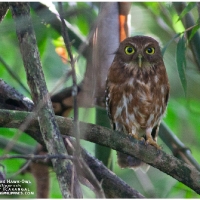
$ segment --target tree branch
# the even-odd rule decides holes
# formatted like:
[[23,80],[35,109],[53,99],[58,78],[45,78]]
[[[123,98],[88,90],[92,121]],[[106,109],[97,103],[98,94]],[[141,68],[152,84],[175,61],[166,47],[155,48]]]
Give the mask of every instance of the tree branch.
[[72,89],[73,104],[74,112],[74,125],[75,123],[74,130],[76,135],[77,147],[77,152],[80,146],[80,140],[78,124],[78,112],[77,97],[78,91],[77,80],[75,68],[75,60],[73,55],[71,49],[70,41],[68,33],[68,28],[66,25],[63,15],[63,7],[61,2],[58,3],[59,7],[59,11],[61,23],[62,32],[62,36],[64,40],[65,46],[69,55],[71,67],[72,74],[71,72],[73,84]]
[[63,7],[61,2],[58,3],[59,9],[59,13],[61,22],[62,34],[67,51],[70,59],[71,68],[72,74],[71,72],[73,84],[72,90],[74,117],[73,121],[74,123],[74,128],[73,128],[76,139],[76,144],[74,148],[73,155],[79,158],[77,163],[75,159],[74,163],[76,167],[76,169],[81,171],[81,173],[84,173],[86,178],[90,181],[95,189],[94,190],[97,197],[98,198],[105,198],[105,195],[100,184],[93,173],[85,162],[81,157],[80,150],[80,134],[78,116],[78,109],[77,98],[78,90],[76,73],[75,68],[75,64],[76,60],[75,60],[71,50],[70,39],[68,33],[68,28],[66,24],[66,21],[64,20]]
[[[199,169],[199,165],[195,159],[193,158],[189,149],[185,147],[183,143],[181,143],[179,139],[163,124],[161,124],[160,128],[159,135],[163,141],[167,144],[172,151],[173,153],[176,157],[180,158],[189,164],[191,164],[197,168],[198,169]],[[1,79],[0,84],[0,91],[2,91],[1,95],[2,95],[2,102],[4,102],[8,100],[10,102],[17,101],[17,105],[21,107],[20,105],[24,105],[23,106],[22,108],[14,107],[14,109],[22,110],[23,108],[26,110],[31,111],[31,108],[33,108],[33,103],[25,97],[8,85],[3,81]],[[35,134],[33,131],[33,135],[34,135],[36,140],[43,144],[44,144],[42,139],[41,141],[39,129],[35,129]],[[5,106],[5,104],[2,104],[1,108],[6,108],[7,110],[7,106]],[[3,100],[4,96],[6,100]],[[1,139],[0,142],[2,141]]]
[[0,5],[0,23],[2,21],[6,14],[9,8],[9,6],[8,2],[1,2]]
[[18,92],[12,87],[10,86],[5,82],[1,79],[0,80],[0,108],[8,109],[13,110],[19,110],[28,111],[32,111],[32,110],[34,106],[33,102],[28,98],[24,96]]
[[198,171],[200,171],[200,167],[199,163],[195,160],[191,153],[190,149],[184,145],[172,131],[168,128],[164,122],[162,123],[161,124],[159,130],[159,135],[162,140],[169,148],[172,152],[174,156],[184,161],[189,164],[194,166]]
[[[116,150],[136,157],[156,168],[171,176],[189,187],[199,194],[200,194],[200,187],[199,183],[200,177],[200,173],[193,167],[178,159],[171,155],[167,154],[161,150],[156,149],[150,145],[146,145],[142,142],[135,139],[129,136],[119,132],[115,132],[107,128],[87,123],[80,122],[81,138],[82,139],[112,148]],[[14,112],[6,110],[0,110],[0,127],[17,128],[25,119],[29,113],[25,112],[16,111]],[[62,134],[65,135],[73,136],[73,121],[69,119],[61,117],[56,117],[57,122],[59,127]],[[39,125],[36,119],[33,119],[30,125],[26,131],[29,135],[38,141],[38,142],[43,143],[42,138],[37,136],[36,130],[39,130]]]
[[[27,80],[30,88],[32,97],[34,102],[38,107],[38,113],[41,133],[45,143],[47,149],[50,154],[67,154],[64,144],[57,125],[55,121],[55,118],[49,95],[47,89],[42,70],[36,39],[31,20],[29,4],[27,3],[10,3],[12,14],[16,24],[16,30],[18,38],[23,61],[27,76]],[[71,167],[72,163],[67,160],[58,160],[52,159],[53,166],[56,173],[62,194],[65,199],[71,196],[70,192],[71,188],[71,174],[69,171]]]
[[102,187],[107,198],[144,198],[144,196],[140,194],[140,193],[133,189],[122,180],[119,178],[111,171],[101,162],[94,157],[93,157],[83,149],[82,150],[82,156],[99,181],[100,182],[102,182]]
[[[83,158],[94,174],[99,181],[102,181],[102,187],[104,190],[105,194],[107,198],[125,198],[123,197],[130,198],[143,198],[145,197],[128,185],[122,180],[109,170],[97,159],[90,155],[87,151],[82,148],[81,150],[81,154]],[[29,147],[25,147],[26,151],[23,150],[24,148],[24,144],[19,144],[18,142],[11,148],[13,149],[11,150],[21,155],[14,156],[16,159],[16,157],[21,158],[19,157],[26,159],[37,158],[41,159],[47,157],[44,155],[35,156],[26,155],[25,153],[31,154],[33,155],[33,149]],[[0,145],[3,149],[6,146],[9,141],[8,139],[1,137],[0,138]],[[61,158],[66,158],[73,159],[72,155],[67,157],[66,156],[60,155]],[[58,156],[58,155],[51,155],[50,156],[46,156],[50,158],[51,156],[54,158]],[[52,166],[50,162],[46,163],[50,166]],[[79,178],[81,181],[81,174],[79,174]],[[23,148],[20,148],[21,145]],[[5,156],[9,157],[8,155]]]

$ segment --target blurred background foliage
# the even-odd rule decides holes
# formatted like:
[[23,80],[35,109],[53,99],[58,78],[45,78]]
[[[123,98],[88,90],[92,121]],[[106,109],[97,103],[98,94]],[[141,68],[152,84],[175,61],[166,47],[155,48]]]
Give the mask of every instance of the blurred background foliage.
[[[187,88],[185,92],[180,78],[177,63],[177,44],[181,36],[186,36],[186,33],[182,34],[186,29],[182,20],[178,20],[179,16],[173,2],[136,2],[132,3],[131,12],[131,37],[138,34],[151,36],[159,40],[162,48],[167,47],[164,54],[164,61],[168,74],[171,88],[169,104],[164,122],[191,151],[195,159],[200,163],[200,156],[199,152],[200,144],[200,77],[199,69],[187,40],[186,39],[184,44],[186,48],[185,55],[186,65],[183,69],[186,78]],[[127,169],[120,169],[116,163],[116,154],[114,150],[112,151],[113,167],[113,171],[131,186],[148,198],[198,198],[199,196],[193,191],[169,176],[152,167],[145,175],[139,171],[134,171]],[[70,70],[70,65],[60,58],[58,51],[67,56],[64,48],[64,44],[61,36],[50,23],[41,23],[41,19],[37,15],[33,9],[31,9],[42,64],[48,88],[50,92],[54,89],[55,84],[60,80],[60,78]],[[6,16],[0,25],[0,56],[20,80],[24,86],[28,89],[23,65],[20,53],[13,20],[9,10]],[[100,3],[88,2],[64,2],[63,4],[67,14],[66,19],[83,39],[87,37],[95,20],[98,16]],[[0,62],[0,77],[23,94],[31,98],[29,93],[12,77],[5,65]],[[20,159],[2,161],[1,164],[5,166],[7,179],[20,168],[25,161]],[[79,108],[79,120],[95,124],[95,108]],[[57,183],[55,174],[50,170],[51,183],[50,190],[50,198],[61,198],[61,194]],[[76,64],[77,79],[79,83],[83,79],[86,66],[86,59],[80,54],[80,58]],[[24,179],[31,180],[32,184],[29,187],[31,191],[35,191],[35,187],[34,179],[30,173],[16,175],[13,179]],[[25,134],[22,134],[18,140],[34,148],[36,143],[35,141]],[[12,138],[17,130],[0,128],[0,135],[8,138]],[[95,151],[95,145],[86,141],[82,141],[82,146],[86,149],[93,155]],[[196,5],[191,9],[186,12],[191,14],[196,24],[199,17]],[[96,197],[90,190],[83,186],[84,197],[89,198]],[[158,142],[167,153],[172,154],[160,138]],[[10,196],[10,198],[37,198],[33,195],[31,196]],[[71,78],[61,87],[71,86],[72,82]],[[74,55],[78,55],[77,48],[73,47],[73,51]],[[56,3],[51,6],[58,7]],[[189,4],[185,3],[185,7]]]

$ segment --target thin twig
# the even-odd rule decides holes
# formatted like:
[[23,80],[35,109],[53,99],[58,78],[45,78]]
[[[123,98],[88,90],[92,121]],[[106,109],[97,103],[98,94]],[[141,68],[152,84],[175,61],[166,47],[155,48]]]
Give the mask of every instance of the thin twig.
[[79,157],[79,161],[77,161],[81,163],[81,171],[88,172],[86,173],[87,175],[89,180],[93,182],[93,186],[95,187],[96,191],[97,197],[101,198],[105,198],[105,197],[104,193],[100,184],[96,178],[93,173],[83,159],[81,158],[80,153],[81,148],[80,147],[80,134],[78,118],[78,114],[77,95],[78,91],[76,75],[75,68],[75,61],[72,54],[70,46],[70,42],[65,21],[63,17],[63,12],[62,3],[60,2],[58,3],[59,7],[59,10],[62,27],[62,33],[66,48],[68,52],[72,69],[72,73],[73,85],[72,94],[74,102],[74,107],[73,105],[74,111],[74,131],[76,139],[76,142],[75,155]]
[[73,100],[74,116],[74,124],[75,124],[74,128],[76,136],[77,146],[77,150],[76,152],[78,156],[80,149],[80,133],[78,127],[78,112],[77,97],[78,89],[77,85],[77,81],[75,69],[75,61],[71,50],[71,46],[66,24],[63,15],[64,17],[62,3],[60,2],[58,3],[59,7],[59,10],[61,23],[62,33],[65,45],[66,48],[69,55],[72,71],[73,88],[72,91]]
[[[73,126],[75,136],[76,138],[76,150],[74,156],[76,156],[78,158],[80,155],[80,136],[78,118],[78,112],[77,97],[78,91],[76,74],[75,69],[75,61],[72,54],[71,49],[71,45],[67,29],[67,26],[63,16],[63,10],[62,3],[60,2],[58,3],[59,9],[59,14],[61,22],[61,30],[65,45],[66,48],[70,59],[69,63],[71,64],[71,68],[72,80],[73,84],[72,89],[73,105],[74,111],[74,128]],[[75,186],[76,188],[75,179],[75,169],[73,165],[71,172],[72,173],[71,182],[72,187],[71,188],[71,192],[75,192],[74,191]],[[74,193],[70,193],[72,194]]]
[[36,155],[32,154],[24,155],[19,154],[17,155],[11,155],[7,154],[5,155],[0,157],[0,160],[13,159],[17,159],[22,158],[20,159],[35,160],[40,160],[40,159],[44,160],[59,159],[65,159],[74,160],[74,157],[69,155],[66,155],[62,154],[64,155],[59,154],[55,155],[51,155],[47,154],[43,155]]
[[7,154],[12,148],[16,142],[23,133],[24,130],[26,130],[27,126],[30,124],[32,119],[36,117],[36,113],[38,112],[32,112],[32,114],[31,112],[29,116],[27,116],[27,118],[25,120],[16,131],[16,132],[13,137],[12,137],[7,145],[3,151],[2,155]]
[[[71,174],[72,172],[71,185],[74,186],[75,182],[74,184],[75,171],[75,167],[73,164],[72,169],[72,171]],[[75,187],[71,187],[71,194],[74,194],[74,188]],[[73,195],[72,198],[74,198]]]
[[[12,178],[20,174],[26,169],[27,169],[32,161],[33,160],[28,160],[18,171],[14,173],[10,176],[8,177],[11,178]],[[0,159],[1,161],[1,156]]]
[[65,83],[72,74],[72,71],[71,70],[67,72],[55,83],[55,85],[51,91],[50,94],[51,97],[58,89],[60,87]]
[[16,142],[23,133],[27,128],[30,124],[32,120],[33,119],[37,116],[40,109],[44,106],[44,102],[40,102],[29,114],[22,124],[19,127],[16,131],[15,135],[9,140],[9,144],[8,142],[7,145],[4,150],[2,154],[3,155],[8,153],[12,148]]
[[13,71],[9,65],[5,62],[1,56],[0,57],[0,61],[4,66],[13,79],[16,80],[17,83],[26,91],[28,95],[30,95],[30,91],[26,88],[28,87],[25,87],[23,83],[22,83],[20,79],[17,75],[16,72]]
[[[75,165],[76,167],[78,172],[92,184],[95,193],[97,198],[105,198],[105,195],[101,185],[92,171],[89,167],[88,165],[82,157],[83,156],[79,156],[79,158],[75,160],[74,159]],[[75,142],[76,144],[75,140],[72,140],[72,138],[66,137],[66,141],[68,142],[67,148],[70,153],[70,154],[74,154],[74,152],[76,149],[74,148]]]

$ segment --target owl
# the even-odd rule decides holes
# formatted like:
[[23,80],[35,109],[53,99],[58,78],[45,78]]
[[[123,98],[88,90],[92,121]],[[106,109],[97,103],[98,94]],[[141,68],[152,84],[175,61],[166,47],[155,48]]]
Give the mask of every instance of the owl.
[[[111,124],[114,130],[126,133],[139,140],[144,140],[146,144],[152,145],[159,149],[157,142],[157,138],[159,126],[167,106],[169,95],[169,85],[168,78],[158,42],[153,38],[145,36],[134,36],[126,39],[120,43],[119,47],[116,52],[114,59],[109,69],[106,84],[106,106],[109,117],[111,121]],[[134,157],[118,152],[117,151],[118,163],[121,168],[131,168],[136,169],[143,166],[145,171],[150,167],[140,160]]]

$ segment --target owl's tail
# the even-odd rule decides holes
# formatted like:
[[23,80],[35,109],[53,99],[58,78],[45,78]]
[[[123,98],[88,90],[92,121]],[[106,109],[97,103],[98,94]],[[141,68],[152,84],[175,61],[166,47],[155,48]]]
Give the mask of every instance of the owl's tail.
[[118,163],[121,168],[130,168],[134,170],[136,170],[140,168],[145,174],[148,170],[150,166],[139,159],[135,157],[130,156],[126,154],[119,152],[117,152]]

